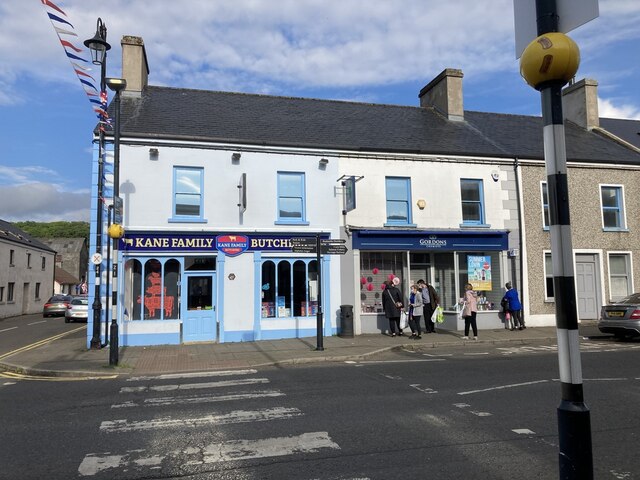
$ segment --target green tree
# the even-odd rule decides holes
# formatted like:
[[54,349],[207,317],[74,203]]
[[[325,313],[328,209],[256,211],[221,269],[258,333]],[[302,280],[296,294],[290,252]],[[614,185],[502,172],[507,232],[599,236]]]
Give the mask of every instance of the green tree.
[[89,238],[90,228],[88,222],[67,222],[63,221],[51,222],[40,222],[27,221],[23,222],[15,222],[14,225],[34,237],[43,238],[85,238],[88,242]]

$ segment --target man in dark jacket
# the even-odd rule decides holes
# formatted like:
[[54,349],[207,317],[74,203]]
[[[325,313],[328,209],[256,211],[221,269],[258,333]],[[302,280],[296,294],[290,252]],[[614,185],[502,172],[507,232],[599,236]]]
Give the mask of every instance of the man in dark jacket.
[[425,320],[426,333],[435,333],[435,325],[431,318],[437,306],[439,305],[440,301],[439,297],[433,286],[421,279],[416,283],[421,290],[424,307],[423,313]]
[[396,336],[396,329],[399,335],[403,335],[402,329],[400,329],[400,320],[401,310],[403,306],[401,291],[388,280],[384,282],[385,288],[382,294],[382,304],[385,315],[389,321],[389,328],[391,336]]

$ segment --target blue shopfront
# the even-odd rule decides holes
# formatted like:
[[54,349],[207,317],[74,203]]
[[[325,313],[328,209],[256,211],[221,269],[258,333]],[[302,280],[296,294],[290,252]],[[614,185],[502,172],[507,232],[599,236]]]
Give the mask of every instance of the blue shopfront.
[[[300,234],[215,232],[206,233],[128,232],[119,244],[121,259],[118,315],[120,326],[120,340],[122,346],[172,344],[188,342],[231,342],[281,338],[291,338],[315,335],[318,306],[318,267],[316,254],[292,254],[291,239],[305,236]],[[323,292],[329,292],[329,257],[321,258]],[[335,323],[326,317],[323,331],[327,336],[335,332]],[[329,311],[331,296],[327,294],[322,297],[323,311]],[[330,234],[321,234],[321,238],[328,238]]]
[[361,332],[366,333],[385,331],[388,326],[382,310],[383,282],[398,276],[403,296],[408,297],[411,285],[422,279],[429,281],[437,291],[446,314],[446,322],[439,327],[446,330],[461,330],[456,313],[459,298],[462,296],[464,284],[470,282],[479,294],[478,328],[495,328],[502,325],[499,313],[499,304],[504,291],[503,280],[507,275],[508,232],[501,230],[462,229],[458,230],[358,229],[352,231],[352,247],[359,253],[360,317]]

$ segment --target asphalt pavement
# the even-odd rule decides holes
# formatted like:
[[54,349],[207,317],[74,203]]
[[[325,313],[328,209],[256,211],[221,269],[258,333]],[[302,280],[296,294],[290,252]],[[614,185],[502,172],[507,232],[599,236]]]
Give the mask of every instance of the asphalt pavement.
[[[501,344],[524,344],[541,341],[556,341],[556,327],[531,327],[518,331],[511,331],[504,329],[480,330],[478,340],[462,338],[463,332],[444,332],[423,334],[421,340],[413,340],[406,336],[391,337],[383,334],[368,334],[348,338],[337,336],[325,337],[322,341],[324,350],[317,350],[318,343],[316,337],[231,343],[207,343],[138,347],[120,347],[118,366],[109,366],[109,347],[98,349],[86,349],[86,327],[72,330],[0,355],[0,370],[35,376],[93,377],[119,375],[155,375],[235,368],[287,365],[333,361],[362,360],[373,355],[399,348],[416,349],[420,350],[454,345]],[[581,336],[593,336],[600,335],[594,323],[583,323],[580,328]]]

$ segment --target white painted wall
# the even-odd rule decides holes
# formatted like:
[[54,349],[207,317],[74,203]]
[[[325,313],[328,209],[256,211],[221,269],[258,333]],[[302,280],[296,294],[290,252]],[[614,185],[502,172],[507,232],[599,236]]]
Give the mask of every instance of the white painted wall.
[[[357,208],[347,215],[347,224],[379,229],[386,222],[385,185],[385,176],[411,177],[412,221],[419,228],[439,229],[444,228],[459,228],[462,221],[462,214],[460,188],[460,178],[483,180],[486,223],[493,229],[504,229],[505,219],[503,205],[504,194],[501,188],[501,182],[495,182],[491,177],[491,172],[496,170],[496,166],[468,163],[458,163],[423,160],[399,160],[343,158],[340,163],[339,175],[361,175],[365,177],[356,184],[357,198]],[[420,210],[416,204],[419,199],[425,199],[427,208]]]

